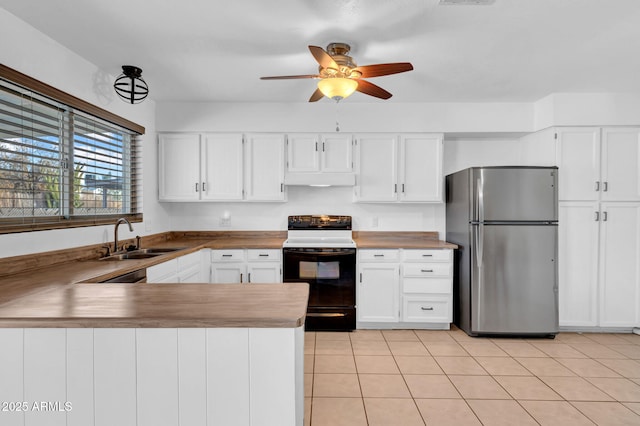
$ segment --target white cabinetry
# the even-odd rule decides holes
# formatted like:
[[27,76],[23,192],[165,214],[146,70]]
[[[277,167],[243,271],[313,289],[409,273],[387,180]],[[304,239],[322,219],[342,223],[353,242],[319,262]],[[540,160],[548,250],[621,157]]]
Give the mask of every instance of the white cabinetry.
[[159,201],[284,201],[284,135],[248,135],[245,140],[242,134],[229,134],[208,133],[204,134],[160,134],[159,139]]
[[285,201],[284,182],[285,136],[281,134],[250,134],[246,136],[245,159],[245,199],[249,201]]
[[442,162],[443,138],[441,134],[404,134],[399,136],[378,134],[356,135],[356,158],[357,184],[355,190],[355,201],[366,202],[442,202]]
[[200,199],[200,190],[202,183],[200,175],[200,134],[161,134],[159,138],[158,150],[159,166],[159,200],[164,201],[196,201]]
[[589,127],[585,128],[561,128],[557,130],[557,155],[559,170],[559,200],[566,201],[640,201],[640,128],[606,128]]
[[399,319],[399,250],[359,250],[359,277],[357,291],[357,322],[380,322],[397,323]]
[[277,249],[232,249],[228,250],[211,250],[211,283],[277,283],[281,282],[282,269],[281,264],[281,251]]
[[600,270],[599,277],[602,284],[600,290],[600,325],[606,327],[617,327],[640,326],[640,202],[626,203],[605,202],[601,204],[600,249]]
[[147,283],[204,283],[208,282],[208,277],[203,272],[203,258],[208,251],[206,248],[197,252],[190,253],[147,268]]
[[339,135],[325,134],[320,135],[314,134],[289,134],[287,142],[287,173],[329,172],[334,173],[353,173],[352,136],[347,134],[337,134]]
[[630,327],[640,325],[640,216],[640,128],[605,128],[589,127],[585,128],[559,128],[556,132],[559,173],[559,287],[560,325],[566,327]]
[[382,250],[362,249],[359,253],[359,277],[357,297],[358,328],[382,327],[403,328],[429,328],[448,329],[453,318],[452,278],[453,262],[451,249],[426,250],[416,249],[386,249]]
[[598,214],[598,202],[559,202],[559,219],[558,234],[559,254],[558,258],[559,264],[559,325],[564,326],[575,326],[590,327],[597,325],[598,289],[598,257],[599,223],[596,219]]
[[447,324],[451,323],[453,318],[452,295],[452,281],[453,273],[452,250],[403,250],[402,279],[402,321],[410,323],[414,322],[423,323],[440,323]]

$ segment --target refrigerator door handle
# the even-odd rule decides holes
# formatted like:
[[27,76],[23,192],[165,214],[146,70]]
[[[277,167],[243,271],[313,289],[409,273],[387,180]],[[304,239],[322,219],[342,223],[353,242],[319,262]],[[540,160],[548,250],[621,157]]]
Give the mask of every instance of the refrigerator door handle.
[[477,207],[478,205],[477,220],[480,222],[484,222],[484,200],[483,187],[483,183],[481,178],[477,178]]

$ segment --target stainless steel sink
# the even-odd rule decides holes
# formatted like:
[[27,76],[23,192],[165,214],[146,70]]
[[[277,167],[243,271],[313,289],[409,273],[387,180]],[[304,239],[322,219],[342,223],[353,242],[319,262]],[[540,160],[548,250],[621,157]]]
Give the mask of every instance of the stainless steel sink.
[[116,254],[106,257],[99,259],[102,260],[112,261],[129,260],[142,259],[155,257],[166,253],[142,253],[133,251],[135,252],[129,252],[120,254]]
[[164,247],[160,248],[144,248],[135,250],[131,253],[142,253],[159,254],[163,254],[177,251],[185,249],[185,247]]
[[167,247],[155,248],[147,248],[139,249],[131,251],[115,253],[109,256],[101,258],[100,260],[114,261],[142,259],[151,258],[159,256],[184,249],[184,247]]

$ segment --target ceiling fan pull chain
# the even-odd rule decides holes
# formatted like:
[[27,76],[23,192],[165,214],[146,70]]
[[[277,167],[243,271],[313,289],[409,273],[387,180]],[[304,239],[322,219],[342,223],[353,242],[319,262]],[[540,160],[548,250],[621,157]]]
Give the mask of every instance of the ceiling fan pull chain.
[[339,100],[336,100],[336,132],[340,132],[338,117],[339,117]]

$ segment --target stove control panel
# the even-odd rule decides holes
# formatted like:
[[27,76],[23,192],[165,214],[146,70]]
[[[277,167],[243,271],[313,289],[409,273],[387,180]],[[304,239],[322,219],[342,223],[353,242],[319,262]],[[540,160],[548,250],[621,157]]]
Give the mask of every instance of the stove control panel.
[[288,230],[308,230],[321,229],[325,230],[329,229],[344,230],[352,230],[352,220],[351,216],[325,215],[301,215],[297,216],[288,216]]

